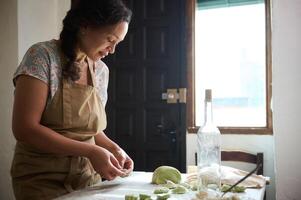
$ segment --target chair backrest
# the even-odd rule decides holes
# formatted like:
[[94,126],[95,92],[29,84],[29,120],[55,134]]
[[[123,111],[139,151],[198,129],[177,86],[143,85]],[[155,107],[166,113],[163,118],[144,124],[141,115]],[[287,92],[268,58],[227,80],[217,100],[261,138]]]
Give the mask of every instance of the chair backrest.
[[221,160],[224,161],[232,161],[239,162],[252,163],[258,166],[259,165],[261,164],[256,173],[259,175],[263,175],[263,153],[261,152],[254,154],[242,151],[222,151],[221,154]]
[[[227,151],[223,150],[222,152],[221,150],[221,161],[230,161],[239,162],[252,163],[257,165],[257,166],[261,164],[256,173],[258,175],[263,175],[263,153],[261,152],[254,154],[242,151]],[[195,153],[195,162],[197,165],[197,153]]]

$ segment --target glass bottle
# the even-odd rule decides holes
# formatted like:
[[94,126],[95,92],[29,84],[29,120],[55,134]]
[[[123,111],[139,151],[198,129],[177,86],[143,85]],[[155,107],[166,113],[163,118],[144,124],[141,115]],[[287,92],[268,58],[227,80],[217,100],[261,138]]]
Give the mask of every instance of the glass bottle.
[[197,133],[197,144],[198,150],[197,154],[198,182],[198,188],[199,192],[207,193],[208,195],[211,193],[218,197],[221,183],[221,135],[219,129],[215,126],[213,122],[212,99],[212,93],[211,89],[205,89],[205,102],[204,123],[199,129]]

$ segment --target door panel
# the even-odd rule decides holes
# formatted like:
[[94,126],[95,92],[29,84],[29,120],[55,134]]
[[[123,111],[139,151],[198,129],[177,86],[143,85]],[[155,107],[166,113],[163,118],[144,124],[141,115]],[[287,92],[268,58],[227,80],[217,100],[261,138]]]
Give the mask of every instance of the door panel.
[[116,53],[104,60],[110,70],[109,93],[109,97],[106,109],[107,109],[108,124],[106,134],[126,150],[135,162],[135,170],[153,171],[157,167],[163,165],[168,165],[173,166],[184,172],[186,168],[186,121],[185,117],[186,111],[186,105],[178,103],[176,104],[167,104],[166,100],[162,100],[162,94],[169,88],[176,88],[185,87],[185,66],[184,62],[185,58],[184,45],[184,23],[185,9],[181,0],[132,0],[126,2],[133,11],[133,18],[127,35],[125,39],[116,49]]
[[146,51],[145,59],[147,60],[151,60],[155,58],[166,59],[168,56],[168,48],[169,48],[167,35],[168,36],[169,35],[168,31],[168,27],[162,26],[153,26],[149,27],[145,27],[143,30],[143,38],[145,39],[144,43],[145,43],[145,53]]

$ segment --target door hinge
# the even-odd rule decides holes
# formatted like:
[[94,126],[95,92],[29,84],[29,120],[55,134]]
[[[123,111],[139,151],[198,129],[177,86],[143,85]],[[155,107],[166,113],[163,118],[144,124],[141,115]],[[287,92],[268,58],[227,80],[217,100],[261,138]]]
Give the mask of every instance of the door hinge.
[[181,88],[177,89],[173,88],[171,89],[167,89],[167,91],[166,93],[162,93],[162,99],[168,101],[166,102],[170,104],[179,103],[186,103],[186,97],[187,89],[185,88]]

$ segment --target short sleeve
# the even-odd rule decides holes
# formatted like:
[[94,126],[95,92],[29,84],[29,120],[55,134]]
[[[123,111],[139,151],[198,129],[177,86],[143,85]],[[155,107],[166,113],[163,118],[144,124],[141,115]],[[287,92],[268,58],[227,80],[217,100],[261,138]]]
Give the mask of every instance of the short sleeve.
[[96,88],[98,92],[100,98],[103,105],[104,106],[105,106],[108,98],[107,92],[109,79],[109,70],[105,63],[101,61],[98,61],[96,64],[95,75],[96,73]]
[[13,77],[13,81],[14,85],[16,84],[16,80],[19,75],[26,75],[31,76],[40,80],[46,83],[47,84],[49,84],[49,63],[48,54],[45,48],[43,48],[39,43],[30,47],[24,56]]

